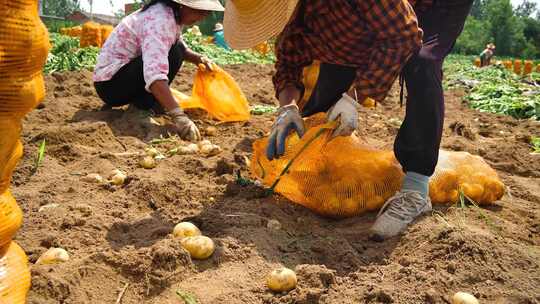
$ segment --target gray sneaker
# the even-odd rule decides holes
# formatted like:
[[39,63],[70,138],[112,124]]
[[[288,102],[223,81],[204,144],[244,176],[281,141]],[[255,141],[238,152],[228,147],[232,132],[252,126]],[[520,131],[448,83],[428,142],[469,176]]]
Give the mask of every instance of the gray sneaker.
[[380,210],[375,223],[370,229],[370,239],[377,241],[383,241],[383,240],[397,235],[404,231],[410,223],[414,221],[418,216],[432,210],[432,206],[430,198],[424,199],[419,192],[406,190],[403,190],[396,193],[393,197],[389,198]]

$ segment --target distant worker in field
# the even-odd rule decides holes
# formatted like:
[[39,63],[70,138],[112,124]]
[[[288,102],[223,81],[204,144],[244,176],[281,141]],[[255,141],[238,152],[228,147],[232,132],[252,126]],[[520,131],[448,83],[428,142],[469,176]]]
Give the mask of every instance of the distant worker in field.
[[[428,194],[428,181],[434,170],[437,162],[444,121],[444,101],[442,85],[442,64],[462,30],[466,18],[474,0],[447,0],[443,1],[421,0],[414,1],[414,7],[406,0],[275,0],[271,1],[239,0],[228,0],[226,6],[224,22],[226,40],[232,48],[248,48],[279,34],[276,44],[276,70],[273,79],[277,98],[280,106],[270,134],[267,149],[267,158],[274,159],[284,154],[286,138],[292,129],[302,136],[305,132],[302,118],[320,112],[326,112],[328,121],[338,120],[339,124],[332,136],[349,136],[358,126],[358,101],[363,101],[368,97],[380,102],[384,100],[397,77],[401,72],[408,91],[405,117],[394,144],[394,152],[406,174],[400,191],[386,201],[370,231],[371,238],[380,241],[399,234],[420,215],[433,210]],[[302,70],[315,60],[321,61],[320,72],[316,85],[310,98],[301,110],[297,105],[303,95]]]
[[491,64],[491,60],[494,55],[495,50],[496,48],[494,44],[493,43],[489,43],[484,50],[484,51],[481,52],[480,57],[480,65],[481,67],[488,66]]
[[174,79],[184,60],[196,64],[204,64],[211,68],[211,63],[209,59],[189,49],[182,39],[182,28],[203,20],[212,11],[224,11],[223,7],[218,0],[151,0],[144,8],[124,18],[111,34],[102,48],[95,68],[93,80],[98,95],[107,105],[115,107],[130,104],[145,110],[153,110],[158,113],[164,112],[169,115],[174,125],[174,129],[183,139],[192,140],[200,140],[200,132],[194,123],[188,118],[171,93],[169,85]]
[[220,47],[226,49],[226,50],[230,50],[230,48],[229,46],[226,42],[224,37],[223,26],[221,23],[216,23],[214,27],[213,34],[213,42]]

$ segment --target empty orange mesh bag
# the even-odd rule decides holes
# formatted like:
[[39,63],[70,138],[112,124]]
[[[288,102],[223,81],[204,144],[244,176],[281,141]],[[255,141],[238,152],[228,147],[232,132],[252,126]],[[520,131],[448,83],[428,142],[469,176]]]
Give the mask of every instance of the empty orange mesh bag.
[[200,65],[194,79],[194,83],[191,97],[186,98],[186,95],[182,94],[175,90],[172,90],[173,94],[183,109],[196,108],[200,108],[206,110],[211,117],[224,122],[245,121],[250,120],[250,110],[249,103],[238,85],[232,77],[225,71],[215,64],[212,71],[206,69],[204,65]]
[[8,244],[0,249],[0,303],[7,303],[14,304],[21,303],[26,303],[26,298],[30,285],[30,272],[26,255],[19,245],[12,241]]
[[[305,120],[307,132],[300,140],[295,132],[287,138],[285,155],[278,159],[270,161],[265,156],[267,137],[253,143],[253,155],[250,166],[251,173],[264,184],[294,202],[313,210],[322,215],[338,218],[354,216],[364,212],[379,209],[387,199],[400,189],[404,174],[392,151],[386,151],[375,149],[363,142],[354,134],[348,137],[338,137],[329,141],[329,135],[333,128],[333,123],[325,123],[325,113],[319,113]],[[454,203],[458,190],[462,189],[467,196],[481,204],[492,203],[503,195],[503,186],[494,170],[489,167],[481,158],[464,152],[451,152],[441,151],[440,164],[437,168],[433,180],[430,184],[431,196],[435,203]],[[478,185],[482,186],[483,192],[478,196]]]

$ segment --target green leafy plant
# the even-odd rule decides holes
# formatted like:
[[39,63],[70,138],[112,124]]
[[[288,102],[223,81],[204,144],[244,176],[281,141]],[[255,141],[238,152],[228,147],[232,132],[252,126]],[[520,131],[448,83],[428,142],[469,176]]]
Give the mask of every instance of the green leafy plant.
[[494,65],[479,69],[472,64],[473,57],[451,55],[445,63],[444,71],[446,76],[445,83],[445,88],[460,87],[465,88],[467,91],[465,98],[471,108],[484,112],[488,112],[508,115],[520,119],[531,119],[540,120],[540,91],[537,82],[540,82],[540,74],[534,73],[526,77],[522,77],[506,69],[502,66]]
[[211,43],[206,42],[209,36],[198,36],[189,32],[185,32],[183,35],[184,40],[189,47],[194,51],[202,54],[212,59],[215,63],[219,65],[242,64],[248,63],[261,64],[271,64],[275,62],[275,57],[273,52],[269,52],[266,56],[250,50],[226,50]]
[[532,137],[531,141],[532,149],[533,149],[533,153],[540,153],[540,137]]
[[251,107],[251,114],[256,115],[262,115],[276,112],[277,111],[277,107],[276,106],[268,105],[255,105]]
[[176,293],[179,298],[183,300],[185,304],[197,304],[199,303],[196,297],[192,294],[181,290],[177,290]]
[[34,162],[34,166],[33,170],[35,173],[41,164],[45,156],[46,140],[44,138],[39,147],[38,152],[35,158]]
[[76,71],[84,69],[93,69],[96,63],[99,52],[99,48],[93,47],[80,48],[79,39],[61,34],[51,33],[50,37],[52,48],[49,54],[43,71],[48,74],[59,71]]

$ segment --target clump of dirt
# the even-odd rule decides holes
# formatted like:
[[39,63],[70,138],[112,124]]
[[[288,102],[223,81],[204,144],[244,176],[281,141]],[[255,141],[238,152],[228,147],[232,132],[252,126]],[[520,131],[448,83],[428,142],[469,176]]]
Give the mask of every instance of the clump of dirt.
[[[13,177],[13,192],[24,212],[24,224],[15,239],[27,251],[31,264],[49,247],[63,247],[71,254],[68,263],[52,266],[32,266],[32,285],[28,303],[113,303],[125,287],[122,303],[183,303],[175,293],[191,294],[201,303],[447,303],[456,291],[466,291],[478,297],[482,303],[539,303],[540,273],[540,157],[531,153],[530,136],[540,136],[540,123],[473,111],[462,102],[463,91],[449,91],[446,96],[446,120],[442,145],[444,149],[464,151],[483,156],[497,171],[508,188],[508,194],[495,205],[480,209],[475,207],[437,206],[432,215],[421,218],[402,236],[380,243],[369,241],[367,231],[377,216],[373,213],[339,221],[323,218],[277,195],[273,195],[249,179],[248,164],[253,141],[267,133],[274,119],[273,114],[255,116],[248,122],[223,124],[212,120],[202,111],[189,112],[201,129],[215,128],[205,136],[224,150],[218,155],[210,157],[167,153],[184,142],[177,140],[167,141],[166,131],[159,120],[130,107],[106,109],[92,90],[91,71],[56,73],[46,77],[47,96],[44,102],[25,119],[23,134],[25,153]],[[385,102],[372,109],[361,109],[359,134],[374,147],[390,149],[404,114],[398,100],[399,92],[396,87]],[[239,83],[251,104],[274,104],[270,66],[239,65],[225,67]],[[203,261],[192,260],[171,235],[174,224],[186,220],[194,223],[216,243],[216,250],[212,257]],[[299,280],[297,289],[285,294],[272,293],[265,286],[267,274],[281,265],[296,270]],[[107,178],[112,169],[124,170],[128,176],[126,184],[118,187],[83,181],[85,174],[97,173]],[[139,167],[138,159],[154,138],[164,142],[153,145],[166,156],[153,170]],[[186,66],[173,82],[173,88],[190,94],[194,70]],[[34,171],[34,159],[42,138],[47,140],[45,159],[38,169]],[[279,225],[267,225],[270,220],[278,221]]]

